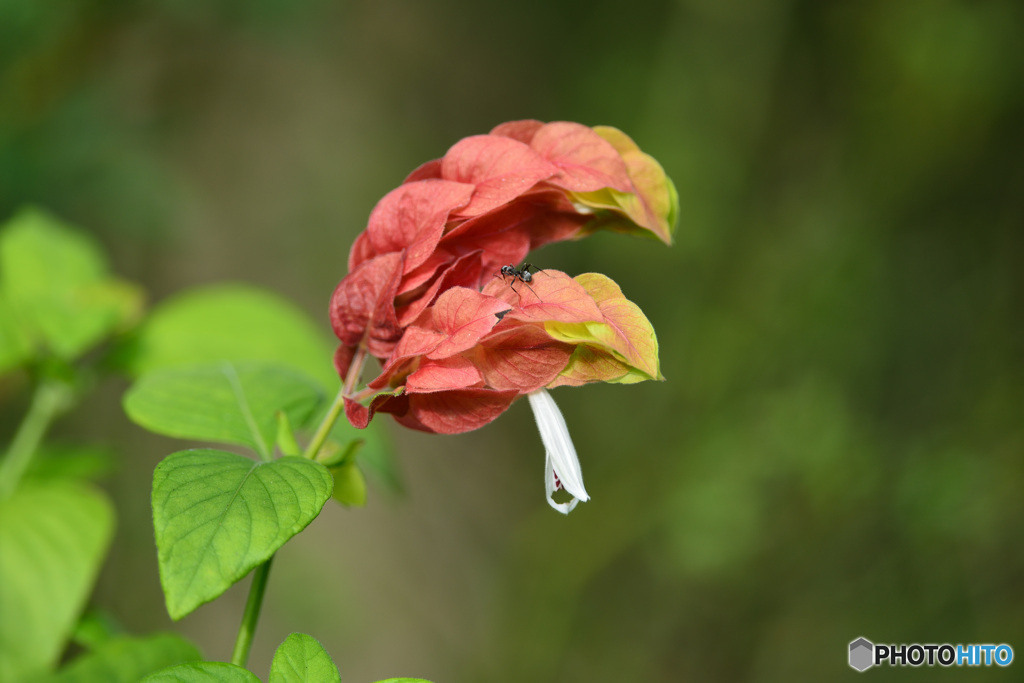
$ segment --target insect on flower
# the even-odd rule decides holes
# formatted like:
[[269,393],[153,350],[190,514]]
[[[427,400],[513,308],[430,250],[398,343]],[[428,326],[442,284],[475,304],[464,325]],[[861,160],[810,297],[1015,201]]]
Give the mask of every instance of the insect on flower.
[[[514,286],[516,280],[523,282],[534,294],[538,299],[540,298],[529,284],[533,278],[533,274],[530,270],[531,268],[538,272],[545,272],[544,270],[536,267],[529,263],[524,263],[522,267],[516,268],[512,263],[501,267],[500,272],[500,277],[504,282],[506,277],[511,277],[512,279],[508,284],[513,291],[517,293],[517,296],[521,296]],[[499,277],[496,273],[495,277]]]
[[[345,415],[354,427],[365,429],[376,413],[387,413],[407,428],[439,434],[459,434],[483,427],[505,412],[518,397],[528,396],[546,451],[545,487],[549,505],[563,513],[589,498],[566,423],[546,390],[599,382],[627,384],[660,379],[657,338],[649,321],[612,280],[599,273],[569,274],[518,262],[537,248],[606,230],[652,236],[670,245],[678,211],[678,195],[660,165],[622,132],[610,127],[528,120],[503,123],[487,134],[468,137],[454,144],[442,158],[424,163],[379,202],[349,251],[348,271],[331,296],[330,320],[340,342],[334,364],[342,379]],[[361,388],[363,365],[369,355],[381,361],[381,374]],[[524,303],[517,281],[529,289],[534,298]],[[571,501],[553,502],[558,490]],[[507,286],[517,295],[518,305],[508,295]]]

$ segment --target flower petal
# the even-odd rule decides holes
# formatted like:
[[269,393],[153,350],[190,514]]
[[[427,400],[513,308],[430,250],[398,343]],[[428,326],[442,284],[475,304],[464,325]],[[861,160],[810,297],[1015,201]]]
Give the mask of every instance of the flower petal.
[[396,307],[399,324],[404,327],[412,324],[427,307],[433,303],[439,292],[443,292],[453,287],[459,286],[476,288],[482,276],[483,269],[482,262],[482,251],[475,251],[459,258],[438,272],[432,283],[419,295],[411,294],[414,298],[406,303],[406,297],[400,297],[401,304]]
[[350,273],[355,270],[357,266],[377,255],[372,246],[369,235],[364,231],[359,234],[354,241],[348,259],[348,269]]
[[635,191],[626,193],[613,189],[604,189],[594,192],[573,194],[575,199],[586,206],[611,209],[624,214],[633,225],[621,224],[608,216],[589,225],[586,232],[594,229],[613,228],[628,232],[650,232],[666,244],[671,244],[679,209],[678,195],[672,182],[658,162],[652,157],[642,152],[633,140],[623,132],[609,126],[597,126],[593,130],[611,144],[621,155],[627,167]]
[[550,389],[562,386],[580,386],[593,382],[620,383],[628,384],[652,379],[648,375],[632,368],[628,364],[614,356],[610,352],[582,343],[576,346],[566,366],[555,379],[545,386]]
[[445,334],[446,338],[426,356],[431,359],[439,359],[454,355],[471,348],[499,322],[498,313],[508,310],[509,306],[501,300],[464,287],[452,287],[439,296],[431,311],[432,322],[437,330]]
[[[639,371],[639,375],[651,379],[664,379],[660,372],[659,366],[657,337],[651,324],[637,305],[625,298],[617,284],[605,275],[594,273],[585,273],[574,278],[595,301],[603,315],[603,322],[565,323],[553,321],[544,325],[550,336],[561,341],[574,344],[586,344],[610,353],[629,368]],[[588,381],[609,381],[606,377],[598,375]],[[604,370],[613,370],[605,365]],[[616,377],[625,373],[617,373]]]
[[573,510],[580,500],[574,497],[570,501],[563,503],[555,502],[553,498],[555,492],[561,487],[559,482],[556,478],[550,451],[546,451],[545,458],[545,489],[547,501],[550,506],[557,511],[562,513],[567,514]]
[[[584,487],[582,473],[577,455],[562,414],[548,392],[544,388],[527,395],[546,450],[546,486],[548,503],[555,509],[566,514],[573,509],[578,501],[586,501],[590,498]],[[563,504],[555,503],[552,496],[559,483],[575,500]]]
[[475,387],[481,388],[483,384],[483,378],[479,369],[469,360],[461,356],[454,356],[446,359],[436,361],[428,360],[421,362],[419,368],[408,376],[405,385],[408,392],[415,393],[426,393]]
[[573,350],[572,346],[554,341],[540,325],[526,324],[516,324],[508,329],[496,329],[481,340],[480,344],[470,352],[470,356],[481,372],[488,386],[497,389],[515,389],[524,394],[546,386],[551,382],[566,368]]
[[523,120],[513,121],[500,124],[491,130],[490,134],[506,137],[518,140],[529,145],[537,131],[546,124],[538,120],[531,119]]
[[633,187],[625,162],[615,147],[592,129],[581,124],[568,122],[552,122],[538,129],[530,142],[531,147],[560,169],[560,173],[546,182],[573,192],[595,191],[607,187],[623,192],[631,192]]
[[559,173],[559,169],[525,144],[507,137],[488,135],[466,137],[451,147],[442,160],[441,168],[444,179],[475,185],[475,189],[470,203],[457,210],[454,215],[465,217],[476,216],[509,202],[533,187],[536,183]]
[[416,326],[409,326],[387,359],[378,377],[369,382],[367,386],[375,390],[380,390],[389,386],[397,387],[408,374],[414,370],[421,356],[435,349],[446,338],[443,334],[434,330]]
[[484,272],[496,272],[501,266],[522,261],[529,251],[545,244],[570,239],[580,232],[593,217],[577,213],[575,208],[562,193],[549,189],[542,192],[531,192],[506,205],[463,222],[450,229],[440,241],[439,247],[455,254],[462,254],[477,250],[484,250]]
[[543,229],[543,225],[535,225],[545,220],[547,214],[531,204],[517,201],[510,204],[463,222],[446,233],[438,246],[453,253],[460,254],[478,250],[484,251],[483,262],[485,271],[495,271],[503,265],[521,261],[531,248],[531,230]]
[[518,391],[497,391],[486,388],[471,388],[461,390],[405,394],[408,398],[408,410],[402,414],[395,414],[395,419],[405,426],[423,431],[446,434],[461,433],[477,429],[491,422],[508,409],[512,402],[518,395]]
[[403,258],[402,253],[396,252],[375,257],[361,264],[341,281],[333,294],[330,306],[330,313],[333,330],[345,346],[357,346],[365,340],[371,353],[378,358],[389,356],[402,333],[397,320],[394,305],[394,299],[400,280]]
[[373,398],[367,407],[347,397],[344,397],[344,408],[348,422],[358,429],[365,429],[376,412],[403,412],[407,409],[408,399],[403,393],[403,388],[399,388],[397,391],[380,393]]
[[403,273],[407,273],[423,263],[433,252],[442,234],[449,215],[455,209],[467,204],[474,191],[473,185],[443,180],[423,180],[401,185],[384,196],[371,212],[366,233],[375,252],[381,254],[406,249]]
[[594,300],[579,283],[561,271],[547,269],[534,274],[529,284],[520,281],[510,282],[493,279],[484,286],[483,293],[506,301],[513,308],[505,317],[526,322],[555,322],[572,323],[592,321],[601,323],[605,318]]
[[435,159],[424,163],[407,176],[403,183],[408,183],[428,179],[442,179],[441,168],[442,159]]

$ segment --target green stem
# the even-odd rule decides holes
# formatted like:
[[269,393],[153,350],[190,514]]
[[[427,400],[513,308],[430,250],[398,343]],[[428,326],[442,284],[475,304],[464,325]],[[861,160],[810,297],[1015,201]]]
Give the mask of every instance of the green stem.
[[[232,656],[231,663],[244,668],[247,662],[259,617],[273,556],[255,569],[245,609]],[[330,430],[344,408],[344,397],[352,392],[361,375],[362,367],[366,358],[366,350],[360,347],[355,354],[343,385],[304,453],[304,458],[313,459],[326,440]]]
[[23,419],[0,465],[0,499],[8,496],[15,490],[51,423],[56,416],[69,405],[71,398],[70,391],[66,384],[50,381],[42,381],[36,389],[29,410]]
[[245,609],[232,656],[231,663],[244,668],[246,665],[254,636],[265,592],[273,556],[255,569]]
[[332,427],[343,409],[344,405],[344,391],[342,388],[336,396],[334,401],[303,454],[303,458],[314,459],[326,440]]
[[345,381],[335,398],[331,406],[306,449],[303,456],[308,459],[314,459],[329,435],[331,429],[344,408],[344,399],[351,396],[356,384],[358,383],[367,354],[365,348],[359,347],[356,352],[350,364]]

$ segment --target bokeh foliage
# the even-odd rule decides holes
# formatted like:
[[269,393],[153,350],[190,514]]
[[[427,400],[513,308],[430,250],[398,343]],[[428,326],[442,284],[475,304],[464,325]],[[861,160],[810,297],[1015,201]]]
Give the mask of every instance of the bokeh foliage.
[[[845,644],[861,635],[878,642],[1021,642],[1023,621],[1024,352],[1021,261],[1024,256],[1024,52],[1018,35],[1024,11],[1013,1],[827,3],[806,0],[468,3],[213,2],[0,3],[0,217],[32,202],[91,229],[112,253],[114,270],[161,296],[211,280],[242,279],[276,289],[319,316],[373,203],[413,168],[461,137],[518,117],[619,126],[662,163],[679,190],[682,210],[675,248],[610,234],[545,249],[530,261],[570,272],[604,271],[641,307],[657,329],[667,383],[558,390],[555,395],[571,428],[593,499],[565,520],[554,518],[540,496],[542,454],[524,409],[466,438],[398,436],[411,497],[401,502],[371,492],[371,510],[330,516],[308,529],[323,534],[303,551],[313,567],[289,567],[284,552],[271,579],[266,643],[281,643],[287,625],[317,635],[348,680],[371,680],[387,666],[437,680],[819,680],[847,674]],[[161,450],[125,426],[116,400],[62,427],[70,434],[104,428],[125,462],[113,490],[123,523],[100,600],[141,631],[164,626],[143,492]],[[946,671],[873,671],[902,680],[932,680]],[[301,598],[302,591],[330,582],[339,599]],[[311,606],[300,621],[298,608],[272,602],[275,589]],[[1010,680],[1010,670],[977,672],[988,680]],[[16,382],[0,383],[0,400],[13,395]]]

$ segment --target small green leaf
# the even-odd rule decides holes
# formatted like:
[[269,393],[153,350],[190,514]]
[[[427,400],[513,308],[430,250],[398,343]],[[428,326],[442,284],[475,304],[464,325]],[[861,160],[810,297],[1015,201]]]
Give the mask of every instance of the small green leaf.
[[292,424],[303,425],[323,398],[314,382],[286,367],[254,362],[237,363],[222,362],[214,364],[171,368],[155,371],[142,376],[125,395],[124,408],[129,417],[139,425],[157,433],[177,437],[243,445],[254,449],[265,458],[270,456],[277,434],[277,411],[285,413]]
[[0,650],[0,681],[17,681],[47,671],[56,661],[90,592],[110,539],[114,522],[113,510],[104,495],[83,484],[68,482],[48,482],[44,484],[24,484],[9,497],[0,501]]
[[16,317],[14,311],[0,290],[0,374],[19,365],[32,356],[32,341],[28,332]]
[[341,679],[337,669],[329,655],[319,642],[311,636],[300,633],[292,633],[284,641],[275,653],[271,666],[269,683],[340,683]]
[[404,493],[404,486],[397,462],[394,445],[384,423],[380,421],[372,422],[363,430],[355,429],[343,416],[335,424],[330,433],[330,439],[344,449],[354,441],[358,440],[363,442],[358,451],[358,461],[366,470],[369,475],[389,492],[395,494]]
[[194,645],[177,634],[160,633],[142,637],[119,637],[109,640],[92,652],[78,657],[54,675],[46,679],[44,683],[134,683],[144,676],[176,664],[198,661],[203,657]]
[[259,679],[249,671],[233,664],[220,662],[196,662],[185,664],[179,664],[150,675],[143,679],[141,683],[260,683]]
[[94,607],[90,607],[81,617],[75,627],[72,637],[73,642],[86,650],[95,650],[107,642],[124,634],[124,629],[112,615]]
[[334,487],[332,497],[338,502],[347,507],[361,507],[365,506],[367,498],[366,484],[362,473],[355,462],[348,461],[338,466],[329,468],[334,480]]
[[288,455],[297,456],[301,455],[301,450],[296,439],[294,432],[287,414],[282,411],[276,412],[277,424],[277,432],[276,443],[279,450],[283,455]]
[[346,446],[337,443],[331,439],[327,439],[316,455],[315,460],[328,467],[328,468],[337,467],[353,460],[358,452],[365,443],[364,439],[356,439],[352,441]]
[[176,620],[216,597],[274,554],[290,538],[301,531],[317,516],[334,489],[331,475],[323,465],[302,458],[286,457],[267,463],[257,463],[240,455],[209,449],[176,452],[160,462],[154,474],[152,503],[161,582],[169,615]]
[[142,293],[136,286],[109,276],[102,249],[85,234],[71,228],[45,212],[27,208],[13,217],[0,232],[0,289],[15,319],[15,324],[22,327],[33,340],[40,342],[61,358],[73,359],[115,330],[138,317],[142,304]]
[[247,285],[231,284],[199,288],[178,295],[157,306],[135,337],[118,352],[118,362],[125,370],[135,376],[157,369],[186,364],[249,360],[273,362],[291,367],[318,381],[326,392],[333,395],[341,384],[332,364],[333,346],[305,312],[275,294]]

